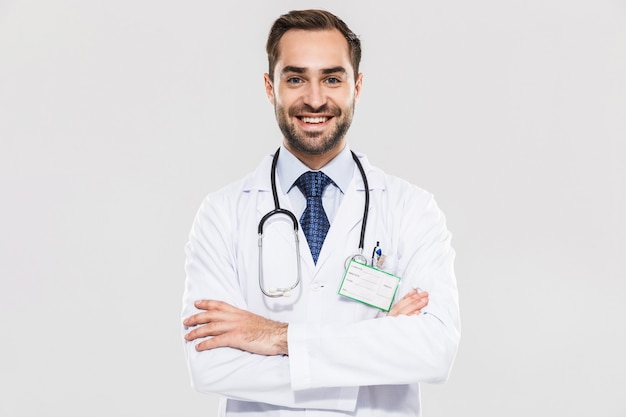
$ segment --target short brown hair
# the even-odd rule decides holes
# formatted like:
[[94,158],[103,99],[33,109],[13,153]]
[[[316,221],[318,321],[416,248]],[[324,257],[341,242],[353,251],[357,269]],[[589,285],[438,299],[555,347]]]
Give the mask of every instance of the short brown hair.
[[361,57],[361,44],[358,37],[343,21],[333,14],[324,10],[311,9],[309,10],[293,10],[286,14],[282,15],[275,21],[270,30],[266,46],[269,66],[269,76],[273,81],[274,69],[278,56],[278,45],[281,38],[287,31],[292,29],[309,30],[328,30],[337,29],[344,36],[348,43],[351,63],[353,65],[355,81],[358,76]]

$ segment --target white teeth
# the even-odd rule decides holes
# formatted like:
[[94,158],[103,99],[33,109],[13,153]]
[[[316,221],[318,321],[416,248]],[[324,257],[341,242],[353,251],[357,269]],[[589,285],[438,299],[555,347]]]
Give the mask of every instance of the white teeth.
[[303,121],[306,123],[323,123],[327,121],[327,117],[302,117],[302,121]]

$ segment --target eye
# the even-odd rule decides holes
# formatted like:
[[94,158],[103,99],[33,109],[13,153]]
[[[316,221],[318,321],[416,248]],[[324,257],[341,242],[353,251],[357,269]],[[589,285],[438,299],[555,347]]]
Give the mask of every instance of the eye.
[[300,84],[304,81],[301,78],[297,77],[288,77],[286,81],[287,84],[296,85]]
[[326,79],[326,83],[330,85],[337,85],[341,83],[341,81],[339,78],[335,77],[330,77]]

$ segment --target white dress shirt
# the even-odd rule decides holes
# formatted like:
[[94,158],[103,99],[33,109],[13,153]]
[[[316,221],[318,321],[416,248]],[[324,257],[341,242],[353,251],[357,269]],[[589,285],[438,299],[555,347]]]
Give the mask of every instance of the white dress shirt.
[[[329,221],[331,225],[335,214],[342,201],[344,193],[353,177],[355,168],[355,164],[349,147],[346,145],[343,150],[320,170],[333,181],[324,191],[322,195],[322,203]],[[277,177],[280,183],[282,190],[287,190],[286,194],[290,199],[296,219],[300,218],[306,207],[306,198],[294,184],[297,179],[304,173],[311,170],[306,165],[299,160],[288,150],[282,145],[280,151],[280,155],[277,165]]]

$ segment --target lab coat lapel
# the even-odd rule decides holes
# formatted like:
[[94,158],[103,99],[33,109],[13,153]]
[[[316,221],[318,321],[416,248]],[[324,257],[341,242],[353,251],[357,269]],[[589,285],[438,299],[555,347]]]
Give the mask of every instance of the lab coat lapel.
[[[264,215],[274,209],[274,204],[271,189],[270,173],[273,154],[271,154],[264,159],[249,179],[248,183],[244,187],[244,192],[257,193],[256,202],[257,211],[260,215],[259,219]],[[280,200],[280,191],[279,194],[279,201],[283,204]]]
[[[246,188],[251,192],[257,192],[257,209],[259,221],[264,216],[275,208],[271,187],[271,179],[270,181],[272,154],[264,160],[253,175],[250,185]],[[305,235],[298,224],[298,233],[300,257],[305,267],[311,270],[315,270],[315,264],[312,259]],[[280,207],[293,212],[293,208],[289,199],[284,193],[280,185],[280,181],[276,180],[276,184]],[[295,242],[293,234],[289,232],[285,228],[278,232],[289,243],[295,252]]]
[[[334,255],[338,248],[345,248],[345,239],[349,238],[355,240],[348,245],[354,245],[354,250],[348,256],[358,253],[360,230],[364,213],[365,193],[365,185],[359,170],[355,169],[353,178],[348,188],[345,193],[343,200],[328,232],[317,263],[318,271],[329,258]],[[375,190],[383,190],[386,188],[384,180],[380,173],[373,170],[367,158],[363,154],[357,154],[367,176],[370,193]],[[368,218],[368,228],[371,227],[371,219],[375,218],[376,211],[372,196],[370,195],[369,213]],[[354,231],[355,227],[359,230]]]
[[[321,250],[317,265],[318,269],[334,254],[338,248],[343,248],[345,244],[345,240],[352,235],[351,232],[355,227],[360,227],[364,211],[365,195],[363,182],[359,171],[355,170],[354,177],[345,193],[342,201],[329,230]],[[358,243],[358,236],[354,243],[354,252],[357,253]]]

